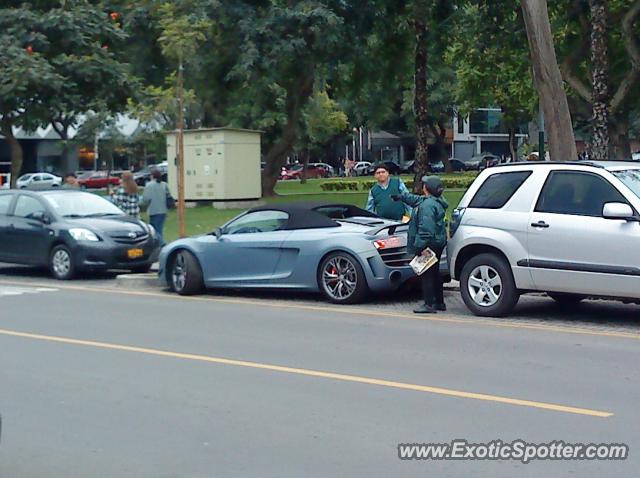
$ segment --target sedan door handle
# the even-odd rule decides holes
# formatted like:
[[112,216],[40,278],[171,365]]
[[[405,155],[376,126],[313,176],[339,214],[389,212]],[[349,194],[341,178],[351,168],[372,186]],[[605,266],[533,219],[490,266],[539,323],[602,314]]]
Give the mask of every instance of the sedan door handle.
[[536,223],[531,223],[532,228],[533,227],[540,228],[547,228],[551,227],[547,223],[543,221],[540,221]]

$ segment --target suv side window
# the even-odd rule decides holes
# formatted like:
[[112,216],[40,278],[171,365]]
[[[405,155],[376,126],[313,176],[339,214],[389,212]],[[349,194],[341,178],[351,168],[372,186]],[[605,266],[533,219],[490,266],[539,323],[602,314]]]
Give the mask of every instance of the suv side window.
[[629,203],[616,188],[603,178],[593,173],[573,171],[552,171],[547,179],[541,193],[535,208],[535,212],[601,217],[605,203],[611,202]]
[[13,194],[4,194],[0,195],[0,215],[7,215],[13,198]]
[[525,181],[533,172],[528,170],[526,171],[520,171],[500,173],[494,174],[488,177],[478,190],[468,206],[469,208],[498,209],[502,208],[522,185]]

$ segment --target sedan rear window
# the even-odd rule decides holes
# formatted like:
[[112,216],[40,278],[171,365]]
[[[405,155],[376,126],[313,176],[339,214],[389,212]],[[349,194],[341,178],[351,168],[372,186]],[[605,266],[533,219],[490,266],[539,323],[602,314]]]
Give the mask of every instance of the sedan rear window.
[[499,209],[503,207],[531,174],[533,172],[529,170],[527,171],[521,171],[500,173],[494,174],[487,178],[476,193],[469,205],[469,208],[494,209]]

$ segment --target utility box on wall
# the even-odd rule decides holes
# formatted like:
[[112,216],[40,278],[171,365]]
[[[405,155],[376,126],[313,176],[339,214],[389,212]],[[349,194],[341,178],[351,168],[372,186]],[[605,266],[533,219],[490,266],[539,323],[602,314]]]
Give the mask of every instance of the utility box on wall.
[[[261,131],[226,128],[208,128],[210,129],[184,130],[184,159],[185,201],[248,201],[260,199],[262,195],[261,184],[260,150]],[[177,131],[167,133],[168,184],[172,195],[177,199]]]

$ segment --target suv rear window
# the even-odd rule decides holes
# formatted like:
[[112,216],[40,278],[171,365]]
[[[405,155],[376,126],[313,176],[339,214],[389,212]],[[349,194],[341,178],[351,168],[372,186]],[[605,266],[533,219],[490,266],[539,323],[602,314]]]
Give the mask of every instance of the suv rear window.
[[469,204],[468,208],[494,209],[498,209],[503,207],[531,174],[533,171],[520,171],[500,173],[494,174],[485,180]]

